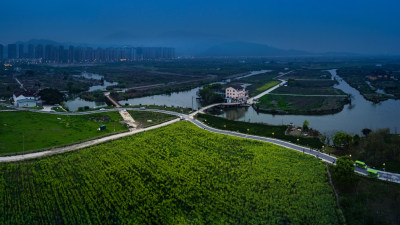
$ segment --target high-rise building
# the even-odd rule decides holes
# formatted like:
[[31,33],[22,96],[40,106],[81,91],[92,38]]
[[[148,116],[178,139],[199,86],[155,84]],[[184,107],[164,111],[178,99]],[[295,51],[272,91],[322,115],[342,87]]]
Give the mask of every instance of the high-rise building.
[[21,60],[21,58],[25,58],[24,51],[24,44],[19,44],[19,46],[18,50],[19,54],[18,56]]
[[69,46],[68,53],[68,63],[74,63],[74,46]]
[[27,57],[31,59],[35,57],[34,52],[34,45],[33,44],[29,44],[28,47],[28,52]]
[[16,59],[17,57],[17,45],[15,44],[8,44],[8,59]]
[[45,48],[45,54],[44,56],[46,57],[44,57],[47,62],[54,61],[55,57],[54,48],[52,45],[46,45]]
[[40,44],[36,46],[35,51],[35,58],[40,59],[38,58],[42,58],[44,57],[43,50],[43,45]]
[[3,60],[4,56],[4,47],[1,43],[0,45],[0,60]]

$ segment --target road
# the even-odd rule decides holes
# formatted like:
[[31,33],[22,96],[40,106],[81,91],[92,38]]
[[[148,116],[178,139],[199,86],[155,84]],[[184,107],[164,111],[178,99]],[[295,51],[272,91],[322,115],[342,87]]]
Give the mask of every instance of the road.
[[100,144],[106,142],[129,136],[135,134],[154,129],[161,127],[166,126],[179,121],[179,118],[164,123],[149,127],[135,130],[127,132],[116,134],[92,140],[87,141],[62,147],[59,147],[43,151],[23,154],[7,156],[0,157],[0,163],[7,162],[14,162],[27,160],[39,158],[57,154],[68,152]]
[[[335,164],[337,158],[333,156],[313,150],[288,142],[276,139],[270,138],[244,134],[225,130],[221,130],[214,128],[208,126],[200,122],[200,121],[189,118],[190,121],[199,127],[203,129],[207,130],[211,132],[243,138],[260,141],[266,142],[274,144],[293,150],[306,154],[311,155],[323,161],[331,164]],[[377,170],[380,176],[379,179],[381,180],[385,180],[397,183],[400,183],[400,174],[391,173]],[[361,168],[356,167],[355,170],[356,173],[361,174],[367,176],[368,174],[366,170]]]
[[[199,121],[193,118],[196,114],[212,107],[214,107],[224,103],[220,103],[204,107],[189,115],[179,113],[170,111],[154,109],[124,108],[127,110],[139,110],[150,111],[169,114],[181,117],[191,122],[201,128],[208,131],[220,134],[227,135],[275,144],[289,149],[313,156],[327,163],[335,164],[337,158],[333,156],[306,148],[295,144],[277,139],[245,134],[241,133],[213,128],[206,125]],[[7,156],[0,157],[0,162],[12,162],[19,161],[47,156],[75,150],[83,148],[124,137],[148,130],[154,129],[171,124],[180,120],[176,119],[171,121],[161,124],[143,129],[113,135],[81,143],[40,152],[32,153],[28,153],[23,155]],[[116,108],[99,111],[101,110],[94,111],[69,113],[63,112],[47,112],[30,109],[23,109],[15,108],[20,110],[62,115],[84,115],[112,111],[122,110],[123,108],[116,109]],[[400,174],[392,173],[376,170],[380,176],[379,179],[397,183],[400,183]],[[356,167],[355,172],[364,175],[368,176],[366,169],[363,169]],[[0,105],[8,106],[10,105],[0,103]],[[16,107],[11,106],[12,109]]]

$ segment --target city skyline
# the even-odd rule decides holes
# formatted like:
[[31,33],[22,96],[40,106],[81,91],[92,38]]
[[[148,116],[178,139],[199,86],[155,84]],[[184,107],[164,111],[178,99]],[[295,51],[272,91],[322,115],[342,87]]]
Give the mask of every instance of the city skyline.
[[253,0],[249,2],[213,1],[129,1],[123,0],[116,3],[102,0],[94,2],[88,1],[54,1],[42,0],[34,2],[19,0],[5,2],[1,5],[6,9],[0,16],[0,28],[5,31],[0,38],[0,44],[6,44],[18,41],[27,41],[32,38],[53,40],[57,42],[86,43],[100,45],[166,46],[175,48],[181,52],[199,52],[218,44],[237,41],[262,44],[284,49],[291,49],[315,52],[350,52],[364,54],[379,54],[398,55],[400,51],[400,28],[398,11],[400,7],[400,2],[393,0],[378,1],[364,0],[325,2],[313,0],[303,1],[298,0],[281,2]]

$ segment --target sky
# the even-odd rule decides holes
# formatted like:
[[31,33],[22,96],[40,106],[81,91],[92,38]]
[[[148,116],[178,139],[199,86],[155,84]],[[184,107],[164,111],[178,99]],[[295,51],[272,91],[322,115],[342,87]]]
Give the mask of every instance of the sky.
[[27,41],[33,38],[53,40],[59,42],[99,44],[157,45],[184,46],[210,46],[216,43],[241,41],[264,44],[279,48],[311,51],[316,52],[349,52],[367,54],[400,54],[400,0],[394,0],[246,0],[170,0],[166,1],[156,0],[98,0],[94,1],[78,0],[13,0],[1,2],[0,17],[0,44],[6,44],[18,41]]

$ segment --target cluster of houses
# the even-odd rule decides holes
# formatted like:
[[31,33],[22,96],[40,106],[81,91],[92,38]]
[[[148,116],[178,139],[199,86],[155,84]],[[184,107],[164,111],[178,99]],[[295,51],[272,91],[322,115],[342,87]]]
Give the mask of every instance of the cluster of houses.
[[16,92],[13,94],[13,98],[14,106],[19,107],[33,107],[40,106],[42,105],[42,101],[40,99],[40,95],[39,97],[36,93],[28,91],[19,91],[21,92]]
[[387,74],[383,75],[384,74],[380,75],[370,75],[366,76],[366,78],[372,81],[374,81],[380,79],[389,79],[396,80],[395,76],[391,75],[385,75]]

